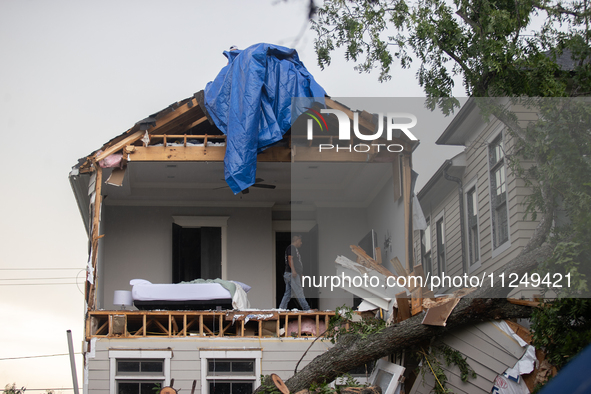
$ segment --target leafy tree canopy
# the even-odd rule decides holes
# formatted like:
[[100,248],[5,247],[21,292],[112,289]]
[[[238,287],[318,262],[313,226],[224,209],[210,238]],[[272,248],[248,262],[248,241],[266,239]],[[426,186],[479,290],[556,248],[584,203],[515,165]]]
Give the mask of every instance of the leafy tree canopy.
[[330,65],[332,52],[337,48],[345,48],[345,59],[357,62],[356,69],[363,73],[379,68],[379,81],[389,80],[396,65],[406,68],[414,61],[420,63],[417,75],[418,81],[428,98],[451,97],[455,76],[461,76],[467,96],[526,96],[559,97],[590,94],[591,90],[591,72],[589,40],[590,4],[585,0],[566,2],[558,0],[420,0],[410,3],[403,0],[386,1],[366,0],[359,1],[329,0],[318,10],[318,17],[311,26],[317,33],[315,47],[321,68]]

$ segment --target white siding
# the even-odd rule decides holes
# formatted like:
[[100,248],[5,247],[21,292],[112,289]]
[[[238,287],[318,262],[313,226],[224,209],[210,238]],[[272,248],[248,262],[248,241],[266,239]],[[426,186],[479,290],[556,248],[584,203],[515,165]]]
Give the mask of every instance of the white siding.
[[[89,392],[95,394],[109,394],[110,374],[109,367],[109,350],[126,349],[159,350],[171,348],[172,352],[170,377],[174,380],[174,388],[183,392],[190,392],[193,380],[197,380],[196,393],[201,393],[201,365],[200,350],[214,350],[218,349],[231,350],[257,349],[262,351],[261,368],[261,373],[265,375],[275,373],[283,379],[287,379],[292,376],[295,366],[314,339],[280,339],[272,338],[250,339],[218,338],[214,339],[186,338],[160,340],[152,338],[148,339],[138,339],[133,340],[103,339],[97,340],[95,357],[89,360]],[[331,346],[328,341],[316,341],[299,366],[299,371],[314,358],[328,350]]]

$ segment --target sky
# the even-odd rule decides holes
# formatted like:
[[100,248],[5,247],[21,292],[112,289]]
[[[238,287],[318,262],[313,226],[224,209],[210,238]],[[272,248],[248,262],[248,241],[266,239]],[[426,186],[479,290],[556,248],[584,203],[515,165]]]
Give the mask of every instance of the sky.
[[[142,119],[204,88],[226,63],[223,51],[235,44],[242,49],[256,43],[265,42],[296,48],[304,64],[331,97],[422,97],[422,91],[415,79],[415,70],[396,70],[393,80],[379,84],[377,74],[359,74],[344,60],[342,51],[335,53],[332,64],[323,71],[317,66],[313,43],[314,33],[306,30],[308,0],[209,1],[95,0],[78,1],[54,0],[0,0],[0,132],[3,147],[0,164],[4,170],[0,209],[0,387],[13,382],[28,389],[73,388],[68,356],[21,358],[31,356],[67,354],[66,330],[73,330],[75,352],[81,351],[84,316],[82,286],[87,258],[87,237],[68,179],[69,171],[78,159],[89,154]],[[419,177],[418,186],[424,184],[446,158],[454,156],[459,150],[434,146],[433,142],[442,132],[448,119],[440,122],[436,128],[420,129],[420,119],[415,134],[422,141],[413,158]],[[76,358],[80,388],[82,384],[82,356]]]

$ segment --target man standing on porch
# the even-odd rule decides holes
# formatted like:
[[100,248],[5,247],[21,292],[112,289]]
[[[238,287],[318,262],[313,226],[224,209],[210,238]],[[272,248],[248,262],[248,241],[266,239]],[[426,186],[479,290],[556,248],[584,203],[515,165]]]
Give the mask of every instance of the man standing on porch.
[[285,269],[284,273],[285,291],[279,307],[281,309],[286,309],[293,295],[297,300],[303,310],[311,310],[305,298],[301,284],[301,275],[303,272],[303,267],[298,249],[302,244],[302,239],[300,235],[294,235],[292,238],[292,243],[286,248],[285,255]]

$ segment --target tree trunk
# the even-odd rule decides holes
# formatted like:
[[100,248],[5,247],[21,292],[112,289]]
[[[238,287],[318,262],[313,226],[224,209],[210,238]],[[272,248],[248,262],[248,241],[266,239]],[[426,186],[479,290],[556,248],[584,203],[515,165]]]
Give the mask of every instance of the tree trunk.
[[[465,325],[491,320],[529,317],[532,311],[532,307],[510,304],[505,297],[511,289],[492,286],[485,281],[482,287],[459,302],[448,318],[445,327],[430,326],[422,324],[424,313],[416,315],[400,323],[386,328],[380,332],[363,338],[354,334],[342,336],[337,344],[325,353],[315,358],[304,368],[284,383],[292,393],[309,388],[312,383],[330,382],[340,375],[356,367],[388,355],[426,342],[449,331]],[[551,255],[553,248],[547,243],[539,244],[539,239],[535,235],[518,256],[493,274],[497,275],[502,272],[515,272],[520,275],[531,270]],[[263,388],[259,388],[254,393],[260,393]],[[541,246],[531,247],[534,242]],[[537,231],[539,237],[544,231]]]
[[[285,382],[291,392],[296,392],[309,387],[313,383],[331,382],[337,377],[357,366],[419,344],[463,325],[489,320],[530,317],[531,307],[510,304],[506,299],[462,299],[448,318],[446,327],[438,327],[423,325],[422,321],[424,314],[419,314],[398,324],[388,327],[379,333],[363,338],[357,335],[344,335],[335,346],[325,353],[312,360],[306,367]],[[255,393],[261,392],[257,389]]]

